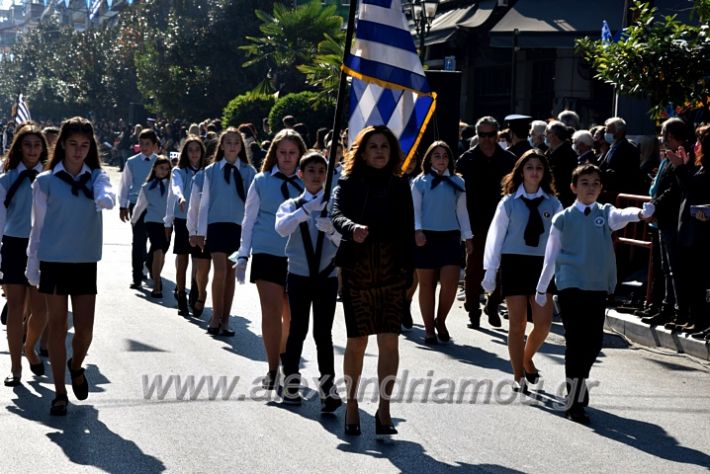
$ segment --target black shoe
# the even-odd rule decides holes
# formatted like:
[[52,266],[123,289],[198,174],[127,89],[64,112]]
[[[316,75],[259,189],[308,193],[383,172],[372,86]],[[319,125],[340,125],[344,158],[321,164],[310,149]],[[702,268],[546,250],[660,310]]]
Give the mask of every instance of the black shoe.
[[293,393],[289,388],[283,392],[282,397],[282,403],[286,405],[296,406],[300,406],[303,400],[297,389]]
[[189,312],[187,296],[184,290],[176,291],[175,296],[176,296],[178,311],[178,315],[185,316],[189,316]]
[[393,424],[386,425],[381,423],[379,417],[379,411],[376,411],[375,415],[376,429],[376,437],[385,437],[395,435],[399,433],[395,428]]
[[427,345],[434,345],[438,344],[438,339],[436,335],[431,335],[429,336],[425,336],[424,339],[424,344]]
[[7,322],[8,306],[6,302],[5,304],[0,315],[0,321],[2,325],[6,325]]
[[236,335],[235,331],[227,328],[225,329],[221,329],[219,332],[219,336],[222,337],[232,337]]
[[152,298],[161,299],[163,298],[163,295],[161,291],[158,291],[154,290],[152,291],[151,291],[150,295]]
[[445,325],[445,322],[436,318],[434,322],[438,338],[442,342],[449,342],[451,338],[449,333]]
[[589,425],[590,423],[590,419],[583,408],[572,408],[565,411],[565,417],[570,420],[580,424]]
[[[204,311],[204,306],[205,302],[201,300],[196,300],[194,305],[192,307],[192,313],[193,317],[197,318],[201,317]],[[201,305],[198,309],[197,304]]]
[[265,390],[275,390],[278,385],[278,370],[270,370],[262,379],[262,388]]
[[16,376],[12,374],[10,375],[4,379],[4,385],[7,387],[15,387],[20,385],[21,383],[21,376],[19,375]]
[[57,394],[53,401],[51,402],[50,411],[50,416],[66,416],[67,412],[68,402],[68,398],[66,394]]
[[488,316],[488,321],[489,325],[495,328],[500,328],[502,325],[501,319],[498,313],[498,304],[494,304],[489,301],[486,305],[485,311]]
[[347,414],[346,412],[344,419],[344,431],[345,435],[352,436],[360,436],[361,432],[360,423],[348,424],[347,419]]
[[336,395],[331,395],[321,399],[321,413],[326,414],[330,414],[335,412],[338,408],[342,406],[342,401],[340,397]]
[[524,371],[525,380],[530,384],[534,385],[538,383],[540,378],[540,374],[539,371],[533,372],[535,373],[530,373],[526,371]]
[[480,328],[480,318],[481,314],[480,309],[477,311],[469,311],[469,319],[468,328],[473,329],[475,330]]
[[215,336],[219,335],[220,331],[220,328],[218,327],[209,327],[208,325],[207,330],[207,334],[214,336]]
[[137,290],[142,288],[142,285],[139,281],[138,283],[134,282],[135,283],[131,283],[130,288],[131,289]]
[[[67,362],[67,366],[69,370],[71,378],[71,383],[74,394],[78,400],[84,400],[88,398],[89,387],[88,380],[85,374],[85,369],[81,368],[75,371],[71,369],[72,357]],[[82,382],[75,382],[75,380],[80,377],[82,378]]]
[[406,308],[405,311],[404,315],[402,316],[401,325],[406,329],[411,329],[413,326],[413,321],[411,313],[411,301],[409,301],[409,303]]
[[197,287],[196,281],[192,281],[191,288],[188,297],[188,305],[193,311],[194,313],[194,306],[196,301],[198,300],[199,294]]
[[38,376],[41,376],[45,375],[45,367],[44,362],[40,360],[40,362],[36,364],[30,364],[30,369],[33,373],[34,374]]
[[672,316],[660,313],[656,315],[651,317],[645,317],[641,319],[641,322],[650,326],[664,325],[672,320]]

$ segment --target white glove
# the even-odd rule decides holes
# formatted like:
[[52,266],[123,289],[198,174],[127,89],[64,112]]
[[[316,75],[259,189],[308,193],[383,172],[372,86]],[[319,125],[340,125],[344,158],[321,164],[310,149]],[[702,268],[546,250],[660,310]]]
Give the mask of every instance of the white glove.
[[312,214],[312,213],[321,211],[326,207],[327,202],[322,200],[322,198],[316,198],[306,203],[301,207],[305,210],[307,214]]
[[315,222],[316,228],[320,231],[325,233],[326,235],[330,235],[335,232],[334,227],[330,218],[326,217],[318,217]]
[[237,262],[234,266],[236,279],[239,284],[244,284],[245,280],[247,264],[247,258],[239,258]]
[[643,205],[641,213],[641,218],[645,219],[651,217],[655,212],[655,206],[653,203],[649,202],[645,202]]
[[97,212],[100,212],[103,208],[108,210],[114,208],[114,200],[109,196],[105,195],[95,199],[95,203]]
[[495,290],[496,286],[496,272],[491,270],[486,270],[483,281],[481,283],[482,287],[486,293],[491,293]]
[[33,257],[34,258],[28,258],[27,267],[25,273],[26,278],[31,286],[37,287],[39,286],[40,278],[39,262],[37,258]]
[[536,304],[541,307],[545,306],[547,302],[547,297],[546,293],[544,293],[536,292],[535,299]]

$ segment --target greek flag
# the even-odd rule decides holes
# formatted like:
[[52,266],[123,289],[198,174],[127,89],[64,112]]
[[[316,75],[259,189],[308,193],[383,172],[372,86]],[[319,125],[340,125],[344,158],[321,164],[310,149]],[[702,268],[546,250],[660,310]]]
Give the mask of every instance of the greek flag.
[[351,141],[363,127],[374,125],[385,125],[399,137],[400,145],[405,156],[405,167],[413,156],[429,121],[435,109],[436,95],[429,87],[399,0],[361,0],[353,44],[350,52],[346,57],[343,69],[352,79],[350,98],[349,137]]
[[24,95],[20,94],[18,100],[15,121],[18,125],[32,120],[31,119],[29,108],[24,100],[23,96]]

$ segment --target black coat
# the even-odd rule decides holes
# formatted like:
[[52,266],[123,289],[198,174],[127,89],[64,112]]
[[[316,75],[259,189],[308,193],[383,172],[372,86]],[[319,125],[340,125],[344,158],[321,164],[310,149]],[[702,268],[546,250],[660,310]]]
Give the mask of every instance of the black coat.
[[350,270],[355,265],[353,249],[357,244],[352,237],[355,224],[368,226],[368,235],[367,240],[377,242],[389,241],[396,244],[397,253],[396,258],[400,267],[411,274],[414,268],[414,215],[411,191],[406,179],[364,166],[349,175],[342,177],[334,191],[332,218],[334,227],[343,237],[336,255],[336,265]]
[[655,206],[655,216],[659,230],[675,231],[677,229],[681,203],[681,190],[677,178],[675,169],[668,163],[658,176],[655,196],[652,200]]
[[710,237],[710,222],[702,222],[691,215],[690,210],[691,205],[710,204],[710,171],[703,167],[697,168],[687,165],[681,165],[676,168],[676,174],[681,193],[681,203],[678,228],[678,242],[682,245],[688,247],[703,247],[698,250],[704,253],[698,256],[702,261],[706,259]]
[[577,166],[577,161],[578,157],[572,148],[571,144],[565,141],[554,150],[550,149],[546,152],[553,174],[558,197],[565,208],[569,206],[575,201],[575,194],[570,190],[570,185],[572,178],[572,173]]
[[620,193],[641,194],[647,194],[641,187],[640,156],[639,149],[625,138],[622,138],[615,146],[613,145],[601,161],[599,165],[603,173],[604,188],[609,199],[614,199],[616,195]]

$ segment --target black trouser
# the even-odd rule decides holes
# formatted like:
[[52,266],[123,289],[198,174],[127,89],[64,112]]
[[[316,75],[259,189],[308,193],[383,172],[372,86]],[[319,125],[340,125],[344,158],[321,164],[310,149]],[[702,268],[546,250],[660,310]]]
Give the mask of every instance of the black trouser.
[[307,335],[311,305],[313,306],[313,336],[316,344],[318,365],[321,376],[320,385],[323,392],[327,394],[333,384],[335,374],[332,338],[332,328],[336,304],[338,282],[336,277],[317,278],[313,279],[289,273],[287,277],[287,291],[291,315],[290,329],[283,361],[284,374],[290,385],[296,385],[301,382],[298,377],[299,371],[299,365],[305,339]]
[[706,327],[710,323],[706,301],[706,289],[708,285],[708,266],[707,247],[702,245],[690,246],[677,245],[679,266],[679,275],[682,279],[682,283],[678,282],[677,290],[679,311],[679,320],[687,320],[702,328]]
[[[137,284],[141,284],[143,276],[143,266],[145,262],[149,269],[152,264],[152,254],[147,254],[146,249],[148,236],[144,220],[145,216],[145,211],[138,221],[132,225],[132,273],[133,283]],[[135,204],[130,204],[129,211],[129,215],[132,214]]]
[[560,290],[558,299],[561,317],[564,325],[566,345],[565,356],[565,371],[571,404],[570,408],[586,406],[588,399],[585,382],[588,377],[592,366],[602,348],[607,292],[601,291],[586,291],[574,288]]
[[678,252],[677,233],[675,229],[665,230],[661,229],[658,233],[659,235],[661,266],[665,282],[665,289],[662,310],[665,314],[676,316],[676,309],[680,303],[679,299],[678,290],[680,286],[680,272],[678,259],[679,257]]

